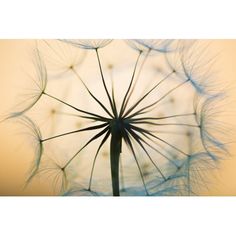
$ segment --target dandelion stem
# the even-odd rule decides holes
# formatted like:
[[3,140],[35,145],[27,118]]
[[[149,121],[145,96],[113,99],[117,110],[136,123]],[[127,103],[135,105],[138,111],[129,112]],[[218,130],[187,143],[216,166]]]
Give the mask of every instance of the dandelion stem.
[[112,184],[113,196],[120,196],[119,181],[119,164],[120,156],[122,145],[122,137],[119,126],[116,124],[114,124],[111,128],[111,132],[110,151],[110,158],[111,172]]
[[121,181],[120,180],[121,184],[121,188],[124,192],[125,191],[124,176],[124,170],[123,165],[122,158],[120,158],[120,171],[121,179],[120,177]]

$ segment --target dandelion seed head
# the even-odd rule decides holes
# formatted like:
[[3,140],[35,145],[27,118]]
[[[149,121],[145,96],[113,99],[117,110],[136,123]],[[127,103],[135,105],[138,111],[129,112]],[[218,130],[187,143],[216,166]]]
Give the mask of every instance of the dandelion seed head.
[[[222,153],[227,151],[221,134],[221,125],[216,120],[215,114],[220,110],[214,105],[220,96],[213,93],[208,84],[210,75],[208,68],[210,61],[204,62],[206,53],[195,41],[187,42],[183,40],[145,40],[141,39],[127,40],[121,47],[132,48],[134,62],[126,62],[126,55],[121,54],[119,60],[124,66],[117,65],[116,60],[104,59],[104,54],[108,54],[113,45],[118,48],[118,42],[110,44],[112,40],[81,40],[73,39],[57,41],[63,47],[70,46],[76,58],[76,50],[79,54],[82,49],[94,50],[86,56],[86,60],[81,59],[68,63],[66,67],[73,73],[69,74],[78,80],[68,90],[67,95],[61,95],[57,90],[65,88],[64,84],[57,81],[46,88],[45,82],[41,84],[44,98],[60,104],[49,108],[50,116],[63,118],[54,119],[53,124],[59,126],[53,130],[45,129],[42,124],[39,131],[37,126],[30,122],[34,136],[40,145],[31,176],[48,171],[54,182],[54,186],[59,185],[61,190],[66,195],[99,196],[111,195],[116,196],[134,196],[196,195],[199,190],[207,185],[206,173],[210,169],[214,169]],[[56,161],[49,161],[41,165],[41,160],[48,160],[42,155],[51,146],[58,151],[53,155]],[[47,71],[42,62],[39,66],[39,75],[47,78]],[[49,47],[53,52],[55,63],[61,53],[61,49]],[[156,70],[154,65],[158,64],[160,59],[161,72]],[[61,77],[68,78],[68,74],[62,72]],[[76,66],[83,62],[83,68]]]

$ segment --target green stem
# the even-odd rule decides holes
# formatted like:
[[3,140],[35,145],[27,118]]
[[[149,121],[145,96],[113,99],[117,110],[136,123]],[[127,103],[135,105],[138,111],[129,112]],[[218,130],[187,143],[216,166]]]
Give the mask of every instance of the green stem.
[[121,150],[122,137],[121,134],[120,129],[116,123],[112,128],[111,131],[110,153],[110,158],[111,172],[112,184],[113,196],[120,196],[119,181],[119,162]]

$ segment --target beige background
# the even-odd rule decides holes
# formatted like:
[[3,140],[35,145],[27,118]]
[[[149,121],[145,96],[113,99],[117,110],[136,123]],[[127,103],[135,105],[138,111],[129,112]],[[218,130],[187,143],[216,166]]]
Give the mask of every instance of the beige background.
[[[32,183],[27,189],[23,189],[24,181],[32,159],[33,151],[18,132],[17,126],[12,123],[0,123],[0,195],[52,195],[53,191],[49,182],[37,180]],[[22,87],[23,82],[29,67],[29,63],[31,59],[31,53],[34,42],[33,40],[0,40],[0,114],[3,114],[11,108],[16,102],[16,95]],[[211,47],[212,52],[219,52],[217,67],[218,74],[222,81],[230,84],[229,96],[231,97],[231,103],[226,104],[226,109],[230,111],[229,115],[225,118],[227,123],[234,125],[236,110],[235,100],[236,96],[235,92],[236,78],[236,40],[213,40]],[[236,195],[236,144],[231,143],[230,148],[231,156],[221,163],[219,171],[212,180],[212,185],[209,190],[201,193],[203,195]],[[236,140],[232,135],[229,140]]]

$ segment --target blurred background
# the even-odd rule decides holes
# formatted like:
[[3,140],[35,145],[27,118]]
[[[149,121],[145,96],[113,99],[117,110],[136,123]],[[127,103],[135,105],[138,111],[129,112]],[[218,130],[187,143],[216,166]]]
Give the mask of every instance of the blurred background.
[[[27,174],[31,164],[34,151],[26,139],[22,136],[22,132],[17,123],[11,122],[0,123],[0,195],[54,195],[55,193],[51,186],[51,182],[44,179],[35,179],[28,187],[24,189],[24,185]],[[33,71],[32,58],[32,51],[35,45],[35,40],[0,40],[0,80],[1,84],[0,89],[0,115],[10,111],[18,101],[18,97],[27,80],[28,74]],[[230,85],[228,93],[229,103],[225,104],[225,110],[229,111],[225,117],[225,121],[232,126],[236,126],[234,123],[235,119],[236,109],[235,101],[236,95],[236,40],[211,40],[210,49],[213,55],[217,54],[217,61],[215,70],[221,83]],[[230,154],[225,160],[221,162],[219,170],[212,176],[210,185],[208,190],[201,191],[200,195],[236,195],[236,142],[234,145],[235,135],[229,138],[232,142],[230,146]],[[91,63],[91,68],[94,66]]]

